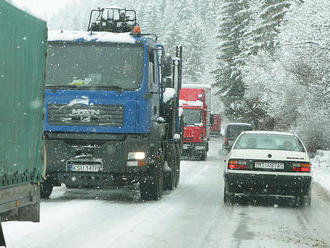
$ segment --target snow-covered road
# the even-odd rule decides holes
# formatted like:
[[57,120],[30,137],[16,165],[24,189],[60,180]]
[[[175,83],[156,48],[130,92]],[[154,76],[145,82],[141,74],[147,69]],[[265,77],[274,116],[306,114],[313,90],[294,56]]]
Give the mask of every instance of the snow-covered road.
[[285,202],[269,202],[257,205],[243,204],[232,206],[223,205],[223,185],[222,170],[224,157],[219,152],[221,146],[219,140],[213,138],[208,158],[204,161],[182,161],[181,181],[179,187],[173,192],[166,192],[161,200],[156,202],[141,202],[137,188],[132,187],[120,189],[94,190],[67,190],[63,187],[55,188],[50,200],[44,200],[41,205],[41,223],[24,223],[14,222],[4,223],[3,226],[9,248],[54,248],[129,247],[160,248],[165,247],[186,248],[203,247],[209,248],[216,247],[232,248],[251,247],[286,247],[330,247],[330,196],[318,186],[313,184],[312,201],[312,208],[294,208]]

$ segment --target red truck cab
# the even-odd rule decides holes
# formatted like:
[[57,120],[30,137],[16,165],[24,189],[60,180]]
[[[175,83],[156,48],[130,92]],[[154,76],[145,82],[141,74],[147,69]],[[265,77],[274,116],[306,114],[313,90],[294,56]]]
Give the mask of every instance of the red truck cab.
[[180,92],[180,107],[183,113],[185,124],[184,129],[184,133],[183,156],[196,157],[202,160],[206,160],[208,149],[210,118],[209,113],[211,90],[210,86],[206,85],[183,85],[183,86]]

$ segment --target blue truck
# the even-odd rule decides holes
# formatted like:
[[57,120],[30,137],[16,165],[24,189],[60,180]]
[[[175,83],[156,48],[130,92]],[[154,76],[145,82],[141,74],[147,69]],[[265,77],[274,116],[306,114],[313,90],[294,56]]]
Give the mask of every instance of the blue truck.
[[99,8],[91,11],[90,18],[87,31],[57,31],[49,32],[48,45],[48,69],[46,83],[44,136],[47,161],[46,178],[41,188],[41,197],[48,198],[54,186],[64,184],[69,188],[86,188],[108,186],[118,186],[139,183],[141,200],[156,200],[161,198],[164,189],[172,190],[179,184],[180,170],[180,160],[182,144],[182,128],[178,108],[178,100],[182,77],[182,47],[176,47],[174,58],[166,54],[164,46],[158,43],[156,35],[142,34],[136,22],[136,14],[134,10],[114,8]]

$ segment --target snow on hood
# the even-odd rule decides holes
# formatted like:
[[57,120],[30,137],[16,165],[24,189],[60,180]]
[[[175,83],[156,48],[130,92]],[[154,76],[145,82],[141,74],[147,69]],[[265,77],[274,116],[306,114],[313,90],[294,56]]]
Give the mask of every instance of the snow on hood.
[[86,42],[90,41],[99,42],[103,42],[124,43],[128,43],[133,44],[135,43],[135,39],[128,33],[122,33],[100,32],[92,32],[82,31],[59,30],[55,31],[49,31],[48,36],[48,40],[51,41],[79,41]]
[[175,97],[176,93],[176,90],[173,88],[166,88],[164,94],[164,102],[166,103]]
[[203,107],[203,102],[199,100],[193,101],[179,100],[179,105],[182,106],[190,106]]

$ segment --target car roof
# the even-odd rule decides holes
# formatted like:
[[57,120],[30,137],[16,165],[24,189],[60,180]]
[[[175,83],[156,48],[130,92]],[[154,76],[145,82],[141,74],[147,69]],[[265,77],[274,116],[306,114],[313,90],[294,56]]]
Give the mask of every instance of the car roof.
[[258,134],[269,134],[284,135],[297,136],[293,133],[281,131],[244,131],[244,133],[255,134],[253,133]]

